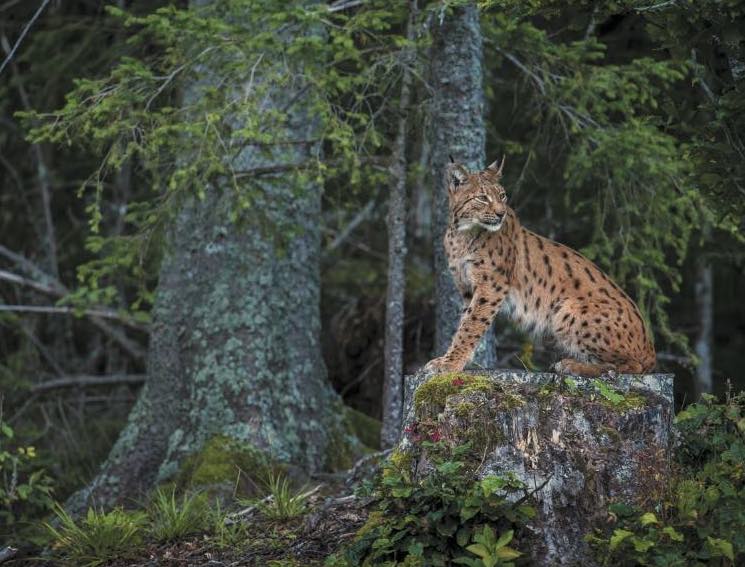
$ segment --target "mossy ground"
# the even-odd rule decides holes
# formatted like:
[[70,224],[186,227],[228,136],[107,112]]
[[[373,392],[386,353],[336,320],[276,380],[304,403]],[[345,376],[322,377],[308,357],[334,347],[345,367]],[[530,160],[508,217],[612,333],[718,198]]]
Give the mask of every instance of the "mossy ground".
[[[239,495],[248,496],[255,492],[254,488],[257,482],[271,473],[283,473],[292,475],[298,471],[292,467],[274,460],[264,451],[251,444],[221,435],[217,435],[208,440],[199,451],[187,458],[182,465],[174,485],[180,490],[189,489],[202,489],[220,486],[232,486]],[[343,418],[340,426],[329,433],[324,468],[329,471],[345,470],[351,467],[362,454],[370,452],[379,447],[380,425],[379,421],[349,407],[342,406]]]
[[186,459],[182,466],[176,481],[176,486],[182,490],[212,490],[219,487],[232,489],[235,494],[241,496],[250,496],[256,493],[257,483],[271,473],[287,473],[287,467],[273,460],[263,451],[248,443],[238,441],[225,436],[218,435],[207,441],[200,451]]

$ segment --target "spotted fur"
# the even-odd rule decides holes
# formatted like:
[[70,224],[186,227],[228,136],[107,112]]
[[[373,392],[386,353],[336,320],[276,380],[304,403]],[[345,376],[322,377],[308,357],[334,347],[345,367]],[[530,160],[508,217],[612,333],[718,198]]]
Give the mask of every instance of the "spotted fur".
[[627,294],[594,264],[575,250],[534,233],[521,226],[515,213],[507,204],[506,192],[501,183],[501,168],[494,163],[483,171],[470,173],[462,165],[452,164],[447,171],[450,219],[445,238],[449,267],[465,303],[464,311],[457,331],[446,354],[429,362],[428,370],[460,371],[471,357],[475,348],[499,311],[527,329],[553,337],[559,349],[569,356],[554,365],[558,372],[595,377],[607,371],[638,373],[651,371],[655,365],[655,353],[651,337],[637,307]]

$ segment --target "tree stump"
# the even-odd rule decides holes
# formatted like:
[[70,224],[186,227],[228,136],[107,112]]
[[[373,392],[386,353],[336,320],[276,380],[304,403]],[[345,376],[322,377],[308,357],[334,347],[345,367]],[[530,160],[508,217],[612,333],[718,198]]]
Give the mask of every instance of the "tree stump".
[[664,374],[604,376],[596,379],[507,370],[490,370],[430,376],[419,374],[407,377],[404,405],[404,433],[398,449],[414,456],[418,478],[428,473],[427,453],[418,445],[425,439],[441,441],[452,447],[468,443],[483,455],[478,476],[513,474],[533,493],[538,514],[531,528],[530,552],[534,565],[590,565],[594,564],[583,536],[609,521],[608,504],[619,502],[651,507],[660,499],[667,478],[673,413],[673,376]]

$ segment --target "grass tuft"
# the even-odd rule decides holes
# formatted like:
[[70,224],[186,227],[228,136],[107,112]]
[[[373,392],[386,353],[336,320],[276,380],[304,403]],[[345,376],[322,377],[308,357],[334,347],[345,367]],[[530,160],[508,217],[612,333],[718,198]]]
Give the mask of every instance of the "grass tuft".
[[47,524],[45,526],[54,541],[53,547],[62,554],[68,564],[83,567],[94,567],[116,559],[130,557],[141,548],[143,541],[143,531],[146,524],[146,515],[141,512],[126,512],[118,507],[107,513],[90,508],[85,516],[78,524],[60,505],[55,504],[55,512],[58,523],[57,527]]
[[150,534],[153,539],[159,542],[173,541],[184,536],[199,532],[208,528],[210,521],[210,515],[205,496],[199,493],[191,494],[184,494],[181,498],[177,498],[174,489],[166,490],[158,488],[155,493],[148,507],[148,514],[151,521]]
[[267,518],[275,520],[285,520],[301,516],[305,511],[310,497],[315,491],[304,488],[298,491],[293,488],[288,478],[283,474],[269,471],[264,480],[264,484],[268,497],[258,503],[257,507]]

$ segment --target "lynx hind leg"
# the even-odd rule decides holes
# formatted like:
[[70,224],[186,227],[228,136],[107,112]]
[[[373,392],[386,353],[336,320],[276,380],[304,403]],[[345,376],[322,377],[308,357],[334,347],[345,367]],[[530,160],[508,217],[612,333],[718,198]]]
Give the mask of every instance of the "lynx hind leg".
[[620,373],[629,374],[640,374],[644,373],[645,369],[641,363],[637,361],[633,360],[626,360],[615,365],[617,371]]
[[597,363],[583,362],[573,359],[567,358],[557,362],[554,366],[554,370],[561,374],[568,374],[585,377],[597,377],[605,373],[612,371],[617,371],[616,365],[605,363]]

